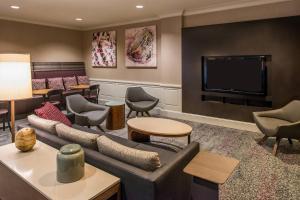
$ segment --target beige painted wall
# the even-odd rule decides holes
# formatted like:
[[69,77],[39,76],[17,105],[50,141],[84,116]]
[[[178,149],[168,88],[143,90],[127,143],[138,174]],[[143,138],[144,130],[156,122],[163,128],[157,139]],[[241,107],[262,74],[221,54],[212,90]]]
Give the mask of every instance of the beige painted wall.
[[[84,57],[88,75],[92,78],[104,79],[133,81],[152,82],[158,83],[181,84],[181,17],[174,17],[156,21],[120,26],[94,30],[85,32],[83,42]],[[135,27],[147,26],[148,25],[157,25],[157,69],[129,69],[125,67],[125,37],[124,39],[125,29]],[[91,64],[91,51],[92,33],[100,31],[107,31],[110,30],[117,30],[117,68],[93,68]]]
[[31,53],[31,60],[37,62],[37,61],[42,62],[59,62],[70,61],[74,62],[79,61],[83,61],[82,46],[82,39],[83,33],[79,31],[70,30],[59,28],[50,27],[17,22],[2,20],[0,20],[0,53]]

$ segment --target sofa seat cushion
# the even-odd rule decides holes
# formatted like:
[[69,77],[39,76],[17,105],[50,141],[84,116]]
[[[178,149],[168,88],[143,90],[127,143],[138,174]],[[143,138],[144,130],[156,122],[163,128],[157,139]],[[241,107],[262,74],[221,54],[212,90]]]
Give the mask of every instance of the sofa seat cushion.
[[95,111],[81,112],[80,114],[88,118],[89,122],[90,125],[93,126],[98,125],[103,121],[103,117],[107,117],[102,113],[105,111],[99,110],[93,110]]
[[67,140],[72,142],[94,150],[98,150],[97,145],[97,139],[99,136],[100,135],[86,132],[67,126],[63,124],[59,124],[57,125],[56,126],[56,131],[59,137],[60,137]]
[[48,87],[51,89],[58,89],[65,90],[63,83],[62,77],[59,77],[55,78],[48,78]]
[[272,136],[276,136],[278,129],[279,126],[290,124],[290,122],[288,121],[276,118],[264,117],[260,117],[256,115],[254,115],[254,119],[259,129],[266,135],[271,137]]
[[44,106],[40,108],[36,109],[35,110],[36,115],[37,115],[42,118],[55,121],[59,121],[59,122],[63,123],[68,126],[72,126],[72,125],[69,119],[55,106],[52,103],[46,102]]
[[105,155],[110,156],[116,159],[127,163],[148,171],[153,171],[160,167],[161,167],[160,159],[158,153],[156,152],[146,151],[128,147],[118,143],[112,140],[105,136],[100,136],[97,140],[98,147],[99,151]]
[[32,89],[35,90],[45,89],[46,87],[46,79],[32,79]]
[[47,132],[51,134],[57,135],[56,128],[55,128],[57,124],[61,123],[60,122],[51,120],[44,119],[39,117],[35,115],[29,115],[27,118],[28,121],[32,126]]

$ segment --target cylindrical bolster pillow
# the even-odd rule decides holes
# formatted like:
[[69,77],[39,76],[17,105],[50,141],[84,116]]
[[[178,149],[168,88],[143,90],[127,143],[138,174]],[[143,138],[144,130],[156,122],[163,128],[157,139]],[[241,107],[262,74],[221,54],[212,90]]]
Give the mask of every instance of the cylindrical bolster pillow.
[[161,166],[160,160],[159,156],[157,152],[153,152],[140,150],[128,147],[118,143],[110,139],[105,136],[101,136],[97,138],[97,142],[99,151],[105,155],[109,156],[132,165],[148,171],[153,171]]

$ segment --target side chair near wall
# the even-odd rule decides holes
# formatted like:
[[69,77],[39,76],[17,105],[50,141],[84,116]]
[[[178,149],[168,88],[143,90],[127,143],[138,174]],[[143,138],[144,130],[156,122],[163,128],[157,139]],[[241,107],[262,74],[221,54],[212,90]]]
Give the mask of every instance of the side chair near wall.
[[125,101],[130,110],[127,116],[128,119],[129,117],[132,112],[132,111],[136,111],[136,115],[137,117],[140,112],[144,117],[144,111],[149,117],[150,115],[149,111],[151,110],[158,104],[159,100],[159,99],[154,97],[147,93],[146,93],[142,87],[129,87],[126,92]]
[[31,69],[30,60],[30,54],[0,54],[0,101],[10,101],[11,130],[12,138],[13,143],[15,139],[15,100],[30,98],[32,97]]
[[[9,114],[9,110],[6,108],[0,108],[0,119],[2,122],[2,128],[4,132],[6,128],[6,124],[5,126],[6,122],[8,127],[11,131],[10,123]],[[1,101],[0,104],[2,103]],[[4,104],[6,104],[5,102]]]
[[86,99],[94,103],[98,103],[98,100],[100,89],[98,84],[94,85],[90,85],[89,90],[85,96]]
[[100,125],[107,117],[109,112],[109,107],[93,103],[92,103],[87,100],[82,96],[78,94],[75,95],[68,96],[67,95],[66,100],[67,111],[75,115],[75,124],[77,124],[81,126],[86,126],[90,127],[93,126],[97,126],[101,131],[105,132]]
[[276,137],[276,142],[273,148],[273,155],[276,155],[279,144],[282,138],[287,138],[292,145],[292,139],[300,140],[300,100],[294,100],[289,103],[285,106],[279,109],[267,111],[259,112],[253,112],[255,122],[258,127],[265,135],[259,143],[259,144],[263,144],[269,137]]

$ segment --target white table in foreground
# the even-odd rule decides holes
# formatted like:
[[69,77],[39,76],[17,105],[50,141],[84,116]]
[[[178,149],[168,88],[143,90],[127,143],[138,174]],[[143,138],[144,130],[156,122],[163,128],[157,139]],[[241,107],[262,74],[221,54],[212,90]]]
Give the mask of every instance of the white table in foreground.
[[127,121],[128,129],[128,138],[134,141],[141,142],[149,142],[150,140],[150,136],[171,137],[182,137],[187,136],[188,138],[188,143],[190,143],[190,135],[192,131],[192,127],[184,123],[173,120],[161,118],[147,117],[141,117],[137,118],[133,118]]
[[72,183],[64,184],[57,182],[56,177],[56,157],[58,150],[55,149],[41,142],[37,141],[33,151],[24,153],[17,150],[14,144],[10,144],[0,147],[0,199],[6,200],[15,199],[42,199],[65,200],[85,200],[89,199],[100,200],[104,200],[109,198],[115,194],[120,199],[120,179],[86,163],[85,166],[85,176],[80,180]]

